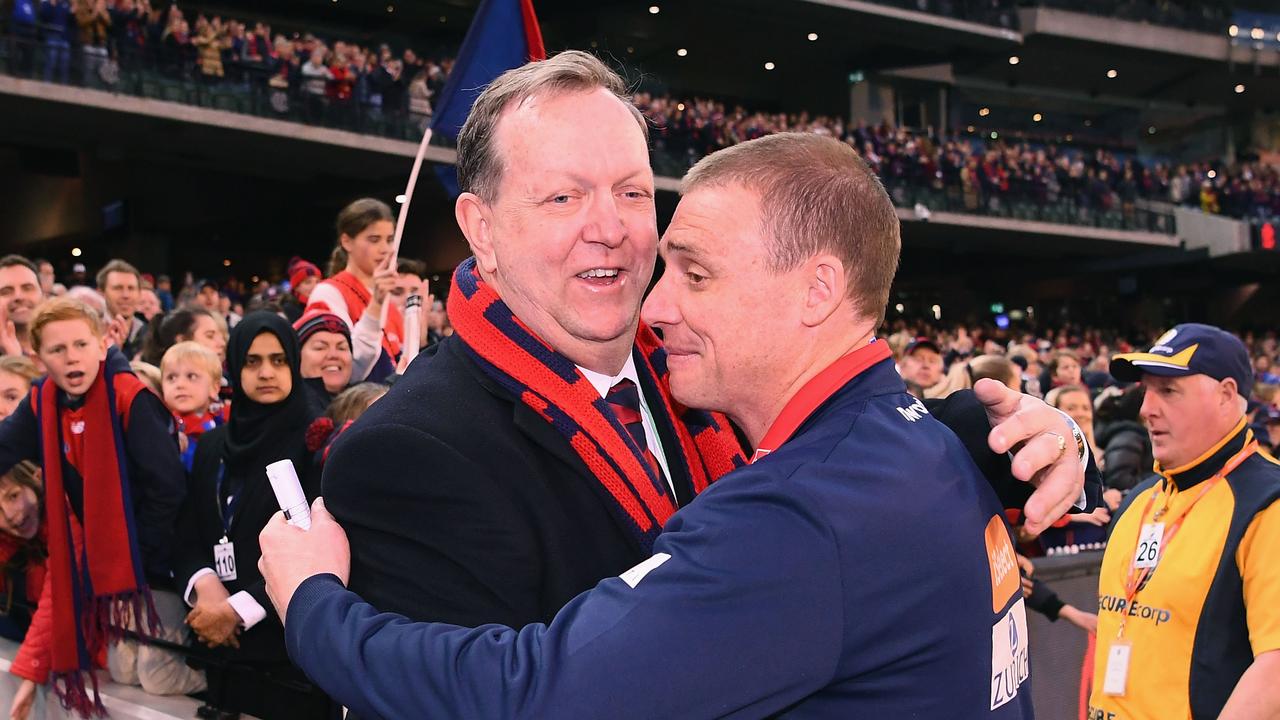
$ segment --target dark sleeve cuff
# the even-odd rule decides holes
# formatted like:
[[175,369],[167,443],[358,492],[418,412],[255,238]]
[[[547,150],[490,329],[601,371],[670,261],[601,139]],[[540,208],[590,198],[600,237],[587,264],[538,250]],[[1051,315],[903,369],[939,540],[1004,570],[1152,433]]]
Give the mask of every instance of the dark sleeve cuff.
[[1027,599],[1028,606],[1044,615],[1051,621],[1057,621],[1060,611],[1065,604],[1056,593],[1046,584],[1038,580],[1033,580],[1033,587],[1031,595]]
[[307,632],[308,621],[313,611],[326,599],[337,593],[345,593],[346,589],[338,577],[330,572],[309,577],[298,587],[289,603],[285,625],[286,644],[290,656],[294,658],[306,657],[304,643],[311,634]]

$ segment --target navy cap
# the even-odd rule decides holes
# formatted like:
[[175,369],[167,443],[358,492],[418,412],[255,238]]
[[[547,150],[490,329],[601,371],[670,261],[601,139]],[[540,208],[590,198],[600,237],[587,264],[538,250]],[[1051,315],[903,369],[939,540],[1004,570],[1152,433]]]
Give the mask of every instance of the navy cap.
[[1193,323],[1179,324],[1159,338],[1148,352],[1117,354],[1110,363],[1110,374],[1118,380],[1129,382],[1140,380],[1143,373],[1166,377],[1177,377],[1201,374],[1220,380],[1230,377],[1235,380],[1240,394],[1247,398],[1252,392],[1253,372],[1248,353],[1243,343],[1234,335],[1214,326]]
[[927,348],[931,349],[935,352],[941,354],[939,346],[933,341],[926,337],[916,337],[907,344],[903,352],[904,357],[913,354],[918,348]]

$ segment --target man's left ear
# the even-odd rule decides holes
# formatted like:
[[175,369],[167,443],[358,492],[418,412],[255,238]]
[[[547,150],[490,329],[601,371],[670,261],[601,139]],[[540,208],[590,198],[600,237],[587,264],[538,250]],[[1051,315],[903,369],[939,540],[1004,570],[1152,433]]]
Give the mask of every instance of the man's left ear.
[[1234,378],[1226,378],[1222,381],[1221,385],[1223,392],[1229,394],[1227,398],[1227,402],[1235,402],[1235,398],[1240,396],[1239,388]]
[[801,275],[805,284],[805,293],[801,319],[806,326],[814,327],[823,323],[844,304],[847,293],[847,278],[843,263],[833,255],[819,254],[805,263]]

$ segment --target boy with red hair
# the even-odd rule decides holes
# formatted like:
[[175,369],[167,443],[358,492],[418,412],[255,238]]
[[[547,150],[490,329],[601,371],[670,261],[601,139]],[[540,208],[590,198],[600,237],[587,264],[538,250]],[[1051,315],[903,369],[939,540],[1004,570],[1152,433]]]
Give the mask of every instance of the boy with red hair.
[[[0,473],[25,459],[42,463],[46,493],[45,522],[49,536],[48,575],[31,628],[10,670],[25,679],[14,701],[12,717],[25,717],[34,698],[35,684],[53,679],[54,689],[65,707],[85,716],[106,714],[91,670],[103,664],[107,643],[121,639],[128,628],[146,636],[160,633],[155,590],[172,590],[173,522],[185,494],[185,479],[169,414],[158,397],[130,372],[126,357],[109,345],[98,313],[77,299],[57,298],[39,306],[31,324],[32,347],[50,374],[32,387],[30,397],[0,424]],[[152,684],[146,667],[141,667],[143,687]],[[85,685],[86,676],[96,688],[92,698]]]

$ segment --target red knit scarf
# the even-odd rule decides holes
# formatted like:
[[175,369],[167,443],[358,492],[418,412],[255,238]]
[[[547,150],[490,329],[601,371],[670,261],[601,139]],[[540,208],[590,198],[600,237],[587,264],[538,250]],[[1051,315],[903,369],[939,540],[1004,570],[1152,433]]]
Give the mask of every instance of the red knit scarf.
[[[138,633],[156,635],[160,625],[145,580],[135,532],[120,411],[116,404],[114,376],[104,362],[84,399],[83,467],[78,469],[83,479],[83,546],[77,558],[63,476],[64,460],[57,384],[47,379],[34,390],[41,432],[49,551],[47,581],[52,583],[52,668],[54,689],[65,707],[83,716],[106,716],[92,671],[92,656],[103,643],[121,638],[132,615]],[[91,680],[95,694],[91,701],[85,685],[85,674]]]
[[[344,270],[325,280],[341,292],[347,304],[348,315],[353,325],[352,330],[372,300],[372,293],[353,273]],[[383,327],[382,346],[394,364],[399,358],[403,341],[403,315],[396,306],[387,307],[386,323]],[[316,303],[311,307],[322,307],[331,312],[325,303]]]
[[[494,290],[479,278],[473,257],[460,265],[454,275],[448,310],[451,323],[467,348],[476,356],[482,369],[560,431],[577,454],[614,499],[614,513],[628,525],[647,552],[666,521],[677,510],[674,498],[656,491],[653,470],[628,432],[622,427],[605,400],[570,360],[553,350],[515,317]],[[636,369],[642,380],[647,376],[660,391],[659,398],[648,398],[654,417],[665,415],[679,438],[678,448],[664,448],[674,475],[677,466],[688,470],[695,492],[701,492],[707,485],[746,461],[725,416],[684,408],[670,397],[665,354],[660,341],[646,325],[640,325],[635,346]]]
[[179,430],[190,439],[197,440],[206,432],[226,423],[229,418],[230,403],[217,403],[201,414],[190,413],[183,415],[175,414],[175,421]]

